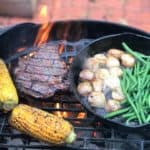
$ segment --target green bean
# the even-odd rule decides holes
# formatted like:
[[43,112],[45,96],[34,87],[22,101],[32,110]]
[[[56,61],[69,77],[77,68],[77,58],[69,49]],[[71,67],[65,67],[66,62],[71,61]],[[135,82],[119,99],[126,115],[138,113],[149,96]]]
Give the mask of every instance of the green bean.
[[146,124],[146,118],[144,112],[144,111],[141,105],[140,106],[140,112],[141,118],[144,124],[145,122]]
[[136,115],[140,124],[142,123],[139,113],[136,107],[130,98],[130,97],[126,92],[125,95],[128,101],[132,107],[135,112]]
[[146,120],[147,123],[150,122],[150,116],[148,116]]
[[128,111],[130,109],[128,108],[123,108],[125,109],[120,109],[116,111],[114,111],[110,113],[106,114],[105,118],[111,118],[115,116],[119,115]]
[[143,99],[143,104],[145,104],[147,100],[149,92],[148,90],[146,91],[145,92]]
[[136,115],[138,119],[140,124],[142,123],[139,113],[135,105],[132,101],[128,95],[126,95],[130,104],[135,112]]
[[147,99],[149,108],[150,108],[150,94]]
[[147,56],[139,52],[134,52],[144,58],[148,58],[149,60],[150,56]]
[[136,53],[124,42],[123,41],[122,45],[126,51],[130,53],[132,55],[137,59],[145,64],[146,64],[145,60],[140,56],[141,55]]
[[135,117],[137,116],[131,116],[131,117],[127,119],[126,123],[129,124],[130,121],[137,118]]
[[134,112],[130,112],[132,113],[128,113],[121,116],[124,118],[129,118],[127,117],[135,116],[135,113]]
[[123,108],[119,110],[114,112],[108,113],[105,118],[109,118],[114,117],[118,115],[122,115],[123,118],[127,120],[127,124],[128,123],[132,120],[134,120],[138,121],[139,124],[150,122],[150,115],[149,117],[150,111],[150,65],[150,56],[147,56],[141,53],[133,51],[127,44],[123,42],[122,45],[126,51],[136,58],[136,63],[133,68],[127,68],[123,69],[123,74],[121,78],[121,83],[120,81],[122,91],[125,97],[124,101],[121,102],[122,107]]

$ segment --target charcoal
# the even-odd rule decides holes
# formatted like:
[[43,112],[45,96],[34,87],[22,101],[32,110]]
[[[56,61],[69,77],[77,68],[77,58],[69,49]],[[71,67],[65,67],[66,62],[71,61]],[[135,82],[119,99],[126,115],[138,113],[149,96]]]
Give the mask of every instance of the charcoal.
[[58,46],[53,44],[54,45],[46,45],[47,44],[44,45],[34,52],[34,56],[33,54],[31,58],[28,54],[28,56],[19,58],[18,63],[15,68],[13,72],[14,76],[14,80],[18,90],[19,91],[27,95],[29,95],[36,98],[47,98],[54,95],[57,91],[65,91],[68,89],[69,85],[69,81],[65,79],[68,72],[67,66],[63,60],[61,58],[59,53],[58,52]]

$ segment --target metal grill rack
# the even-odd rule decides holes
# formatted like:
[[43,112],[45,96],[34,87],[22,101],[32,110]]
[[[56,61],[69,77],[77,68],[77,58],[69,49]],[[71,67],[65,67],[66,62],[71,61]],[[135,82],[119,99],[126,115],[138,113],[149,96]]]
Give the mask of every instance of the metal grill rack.
[[[84,109],[81,105],[74,97],[71,93],[67,93],[63,94],[61,93],[53,98],[47,99],[44,103],[43,101],[41,106],[41,100],[32,103],[32,99],[27,100],[21,99],[22,102],[29,103],[34,106],[38,107],[49,112],[55,113],[60,112],[60,113],[65,112],[69,114],[69,117],[65,118],[73,124],[75,128],[75,132],[77,133],[77,138],[76,142],[70,145],[64,145],[60,147],[57,147],[53,145],[49,145],[42,142],[37,141],[37,140],[19,132],[10,127],[8,123],[9,114],[5,114],[0,111],[0,149],[10,149],[14,148],[16,150],[38,149],[42,150],[47,149],[57,150],[61,149],[70,150],[76,149],[87,150],[126,150],[130,149],[135,150],[150,150],[150,141],[149,130],[144,132],[143,134],[129,133],[125,131],[116,130],[99,122],[98,119]],[[56,41],[56,43],[64,45],[64,51],[61,56],[68,64],[68,58],[73,57],[82,49],[84,45],[89,43],[92,40],[88,39],[84,39],[77,42]],[[80,112],[85,113],[85,118],[77,117]],[[60,103],[60,108],[54,107],[56,103]]]

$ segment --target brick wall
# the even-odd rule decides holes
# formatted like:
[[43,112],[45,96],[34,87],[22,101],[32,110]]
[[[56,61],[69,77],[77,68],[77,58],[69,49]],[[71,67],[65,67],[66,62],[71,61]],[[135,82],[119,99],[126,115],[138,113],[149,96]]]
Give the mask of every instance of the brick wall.
[[17,23],[28,22],[42,22],[46,20],[40,18],[39,13],[42,6],[46,4],[48,7],[48,15],[46,19],[47,20],[51,21],[52,20],[59,20],[80,19],[87,19],[109,21],[118,23],[125,24],[150,32],[150,1],[148,0],[38,0],[39,2],[36,15],[31,19],[20,18],[14,17],[13,18],[7,17],[0,17],[0,25],[9,25]]

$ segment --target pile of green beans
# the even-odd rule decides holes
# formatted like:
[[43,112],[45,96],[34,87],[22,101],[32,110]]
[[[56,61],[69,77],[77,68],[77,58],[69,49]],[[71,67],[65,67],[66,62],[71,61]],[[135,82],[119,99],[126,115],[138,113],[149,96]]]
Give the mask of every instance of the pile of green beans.
[[150,123],[150,56],[147,56],[141,53],[137,52],[133,50],[124,42],[123,41],[122,45],[126,52],[127,52],[133,56],[136,60],[136,64],[131,68],[124,68],[123,70],[123,74],[121,78],[121,87],[125,97],[124,102],[123,100],[121,109],[113,112],[108,113],[105,117],[108,118],[112,118],[117,116],[121,116],[125,121],[128,125],[129,124],[134,121],[140,124]]

